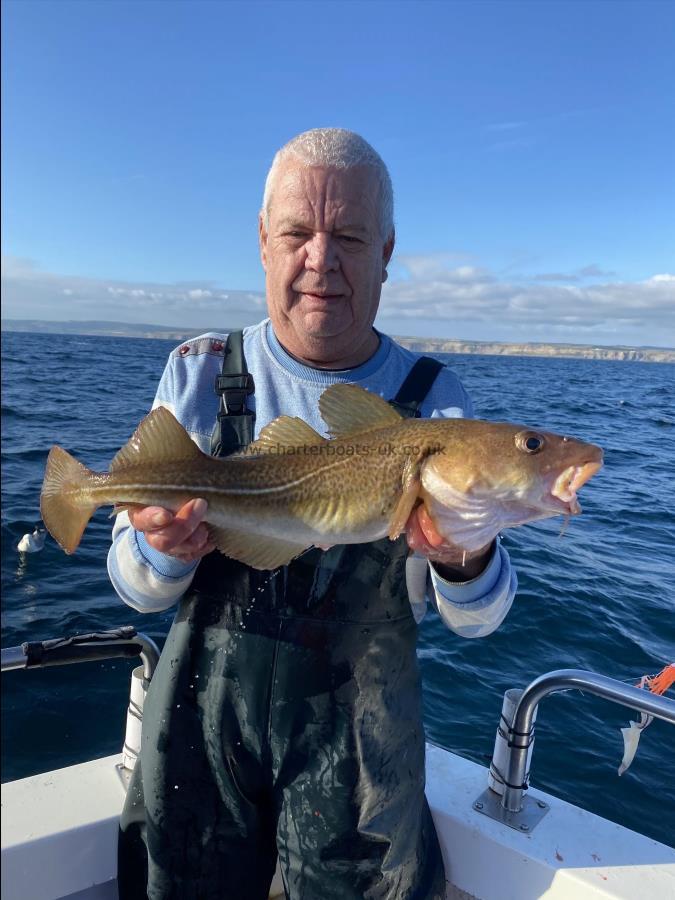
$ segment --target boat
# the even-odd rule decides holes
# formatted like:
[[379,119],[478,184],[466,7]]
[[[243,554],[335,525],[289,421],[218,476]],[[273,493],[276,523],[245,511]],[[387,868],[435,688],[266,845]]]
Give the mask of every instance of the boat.
[[[551,672],[534,679],[525,689],[506,691],[491,766],[487,768],[428,742],[426,761],[426,791],[442,849],[447,878],[446,897],[456,900],[586,900],[616,898],[624,900],[672,900],[675,896],[675,849],[528,785],[536,714],[543,699],[560,691],[582,690],[675,724],[675,701],[643,691],[603,675],[571,669]],[[118,896],[116,879],[118,822],[130,776],[139,754],[144,697],[160,652],[152,641],[129,626],[117,630],[30,643],[2,651],[2,671],[140,655],[142,664],[133,669],[125,738],[121,753],[2,784],[2,900],[114,900]],[[270,899],[285,896],[279,868],[270,887]]]

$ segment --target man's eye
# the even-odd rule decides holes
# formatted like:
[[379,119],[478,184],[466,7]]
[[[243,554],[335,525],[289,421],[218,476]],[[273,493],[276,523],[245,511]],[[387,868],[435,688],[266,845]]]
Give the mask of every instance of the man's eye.
[[339,239],[346,243],[351,243],[358,244],[363,242],[360,239],[353,236],[347,235],[341,235]]

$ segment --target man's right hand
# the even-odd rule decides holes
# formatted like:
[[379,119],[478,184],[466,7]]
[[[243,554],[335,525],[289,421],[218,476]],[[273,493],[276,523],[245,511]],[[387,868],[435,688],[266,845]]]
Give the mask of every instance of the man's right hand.
[[174,513],[164,508],[156,506],[130,509],[128,514],[132,526],[138,531],[143,532],[149,545],[160,552],[170,555],[186,563],[191,563],[201,558],[214,550],[216,546],[210,541],[206,524],[203,520],[207,510],[207,502],[200,498],[189,501]]

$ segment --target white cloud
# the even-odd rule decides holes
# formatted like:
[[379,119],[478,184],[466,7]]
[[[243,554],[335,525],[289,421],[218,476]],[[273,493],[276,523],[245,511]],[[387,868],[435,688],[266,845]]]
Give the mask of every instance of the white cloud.
[[[583,343],[674,346],[675,342],[675,273],[659,273],[639,282],[625,282],[599,277],[607,274],[594,264],[573,271],[574,282],[553,284],[537,275],[504,278],[465,254],[447,253],[397,257],[390,280],[385,284],[377,324],[390,333],[481,340],[532,341],[540,340]],[[257,322],[267,313],[263,293],[224,289],[211,282],[192,282],[176,284],[137,283],[77,277],[44,272],[28,259],[3,258],[2,286],[5,318],[99,320],[144,323],[190,328],[236,327]]]
[[671,283],[675,282],[675,275],[666,273],[653,275],[650,281],[657,283]]
[[13,257],[3,257],[2,268],[3,316],[10,318],[29,318],[56,320],[102,320],[151,323],[187,327],[213,327],[217,325],[241,324],[261,318],[265,308],[264,295],[255,292],[224,290],[209,282],[196,282],[176,284],[148,283],[136,284],[118,281],[64,275],[43,271],[32,261]]
[[574,271],[565,273],[558,272],[548,273],[538,273],[533,277],[537,281],[568,282],[578,282],[585,279],[594,278],[610,278],[616,276],[615,272],[603,270],[595,264],[590,264]]
[[[401,322],[440,322],[457,337],[462,337],[461,329],[469,325],[482,327],[484,339],[489,339],[526,340],[595,341],[600,336],[607,342],[675,344],[675,274],[658,274],[639,282],[604,281],[600,283],[544,284],[537,275],[526,278],[503,280],[487,269],[474,266],[448,267],[443,256],[431,256],[398,259],[407,269],[408,276],[385,284],[380,312],[382,319],[394,319]],[[577,270],[576,280],[605,274],[596,265]]]

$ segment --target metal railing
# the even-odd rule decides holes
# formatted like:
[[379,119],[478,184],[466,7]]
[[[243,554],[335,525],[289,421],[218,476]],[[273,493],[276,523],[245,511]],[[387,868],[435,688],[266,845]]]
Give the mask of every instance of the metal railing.
[[114,630],[84,634],[42,641],[25,642],[19,646],[1,649],[1,672],[18,669],[37,668],[116,658],[132,658],[140,655],[143,665],[143,675],[146,681],[150,681],[157,665],[160,653],[154,641],[146,635],[139,633],[131,626],[125,626]]
[[540,701],[550,694],[571,689],[577,689],[645,713],[675,725],[675,701],[623,683],[609,677],[586,671],[573,669],[562,669],[547,673],[537,678],[526,687],[516,706],[512,722],[508,732],[508,744],[504,774],[504,788],[501,800],[501,805],[505,813],[519,813],[523,806],[523,794],[526,789],[526,770],[528,749],[533,739],[535,711]]

